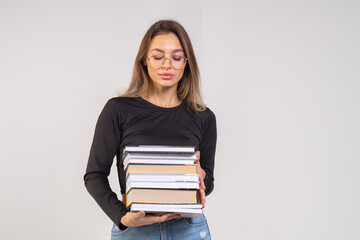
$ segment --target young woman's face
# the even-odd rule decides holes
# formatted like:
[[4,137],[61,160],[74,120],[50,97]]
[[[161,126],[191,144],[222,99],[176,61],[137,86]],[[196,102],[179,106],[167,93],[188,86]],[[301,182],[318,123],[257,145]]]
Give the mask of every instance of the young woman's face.
[[163,34],[155,36],[152,40],[149,47],[146,58],[146,63],[149,75],[155,88],[161,89],[164,88],[173,88],[176,90],[178,82],[180,81],[183,75],[186,63],[184,52],[181,44],[177,36],[172,33],[167,34]]

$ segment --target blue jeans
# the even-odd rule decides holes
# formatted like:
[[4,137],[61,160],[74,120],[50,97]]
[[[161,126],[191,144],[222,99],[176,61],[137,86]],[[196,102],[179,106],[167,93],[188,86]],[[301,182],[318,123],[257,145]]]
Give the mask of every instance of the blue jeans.
[[159,223],[155,223],[151,225],[147,225],[138,227],[130,227],[123,231],[122,231],[114,224],[112,229],[111,236],[111,240],[177,240],[211,240],[210,232],[208,226],[207,221],[204,215],[200,215],[202,216],[194,218],[189,218],[173,219],[163,222]]

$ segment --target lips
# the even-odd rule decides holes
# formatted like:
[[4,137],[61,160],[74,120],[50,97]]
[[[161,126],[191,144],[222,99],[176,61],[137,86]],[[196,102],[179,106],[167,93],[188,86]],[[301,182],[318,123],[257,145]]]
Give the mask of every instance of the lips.
[[174,77],[174,74],[168,73],[164,73],[162,74],[158,74],[161,78],[166,80],[170,79]]

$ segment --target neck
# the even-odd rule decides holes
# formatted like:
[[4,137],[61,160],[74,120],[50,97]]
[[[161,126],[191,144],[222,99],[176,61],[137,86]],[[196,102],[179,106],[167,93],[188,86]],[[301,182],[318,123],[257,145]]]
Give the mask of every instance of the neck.
[[171,89],[157,89],[155,88],[151,93],[141,96],[141,97],[150,102],[158,106],[163,107],[173,107],[178,106],[181,102],[177,95],[177,92]]

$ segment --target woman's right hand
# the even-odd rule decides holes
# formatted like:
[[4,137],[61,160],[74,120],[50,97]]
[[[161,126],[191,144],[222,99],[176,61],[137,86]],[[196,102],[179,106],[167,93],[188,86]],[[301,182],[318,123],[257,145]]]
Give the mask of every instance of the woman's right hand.
[[129,212],[124,216],[121,219],[121,223],[126,226],[129,227],[136,227],[146,225],[150,225],[154,223],[158,223],[161,222],[175,218],[181,218],[181,215],[172,213],[167,213],[163,215],[159,216],[150,215],[146,215],[144,211],[140,211],[138,212]]

